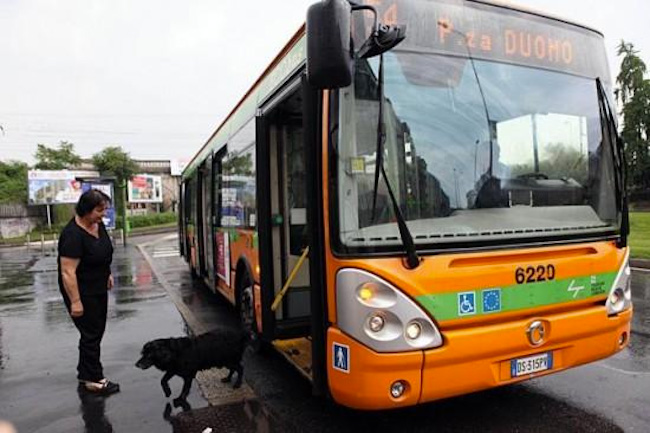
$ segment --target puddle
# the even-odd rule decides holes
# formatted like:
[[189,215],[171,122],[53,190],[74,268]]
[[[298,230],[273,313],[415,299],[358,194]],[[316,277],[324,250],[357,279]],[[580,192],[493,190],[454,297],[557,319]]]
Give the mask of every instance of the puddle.
[[169,421],[173,425],[173,433],[202,432],[206,431],[216,433],[261,433],[288,432],[287,426],[281,426],[255,398],[239,403],[210,407],[189,411],[181,412],[170,417]]

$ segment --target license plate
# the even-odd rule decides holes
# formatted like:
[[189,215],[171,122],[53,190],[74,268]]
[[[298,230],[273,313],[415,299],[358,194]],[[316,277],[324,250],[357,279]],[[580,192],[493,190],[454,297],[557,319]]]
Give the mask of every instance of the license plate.
[[551,351],[546,353],[540,354],[524,358],[520,358],[511,360],[511,376],[512,378],[547,370],[552,369],[553,365],[553,355]]

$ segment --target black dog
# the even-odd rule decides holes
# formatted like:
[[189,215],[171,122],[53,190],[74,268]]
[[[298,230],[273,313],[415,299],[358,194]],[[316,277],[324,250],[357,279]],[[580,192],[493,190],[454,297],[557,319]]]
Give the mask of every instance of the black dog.
[[231,381],[233,374],[237,371],[237,379],[233,387],[238,389],[241,385],[243,374],[242,358],[248,338],[246,333],[233,330],[218,330],[192,338],[186,337],[178,338],[156,339],[145,344],[141,352],[142,358],[136,362],[136,367],[144,369],[154,366],[165,373],[161,381],[162,388],[167,398],[172,394],[168,382],[174,375],[180,376],[184,381],[181,393],[174,401],[175,405],[182,403],[189,393],[193,379],[198,371],[209,369],[213,367],[221,368],[225,367],[229,369],[229,375],[221,381],[226,383]]

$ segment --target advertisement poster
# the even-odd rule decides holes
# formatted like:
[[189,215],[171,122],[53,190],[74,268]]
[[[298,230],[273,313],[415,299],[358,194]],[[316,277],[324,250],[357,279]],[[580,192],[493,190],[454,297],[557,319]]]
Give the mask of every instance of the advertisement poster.
[[28,173],[28,205],[38,205],[76,203],[82,193],[82,182],[76,178],[98,177],[100,173],[93,171],[71,171],[63,170],[59,171],[39,170],[30,170]]
[[[100,182],[84,181],[82,184],[82,191],[85,192],[91,189],[96,189],[103,192],[107,195],[113,200],[113,182]],[[107,230],[114,230],[116,226],[116,212],[113,202],[110,207],[106,211],[105,215],[103,219],[103,222]]]
[[189,162],[189,159],[173,159],[171,160],[170,161],[170,171],[171,176],[181,176],[183,171],[187,166]]
[[128,201],[131,203],[162,203],[162,180],[160,176],[156,176],[143,174],[139,175],[133,176],[128,183]]
[[216,235],[216,261],[217,275],[224,280],[227,285],[230,286],[230,262],[229,239],[228,232],[218,232]]

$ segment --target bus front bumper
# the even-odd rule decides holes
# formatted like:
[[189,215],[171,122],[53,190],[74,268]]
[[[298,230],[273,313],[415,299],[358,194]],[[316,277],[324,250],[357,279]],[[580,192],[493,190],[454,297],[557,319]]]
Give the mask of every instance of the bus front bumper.
[[[545,375],[608,357],[623,349],[629,342],[632,309],[608,318],[604,306],[595,306],[587,309],[476,327],[443,331],[444,345],[436,349],[415,352],[380,354],[365,347],[332,326],[328,331],[328,380],[331,393],[337,403],[353,408],[374,410],[407,406],[465,394]],[[552,352],[553,365],[550,370],[513,378],[511,374],[511,360],[548,352]],[[548,326],[545,344],[532,348],[525,330],[536,319],[544,320]],[[406,390],[400,398],[392,398],[390,390],[392,385],[398,381],[404,382]],[[337,368],[336,350],[343,347],[347,358],[346,370]]]

